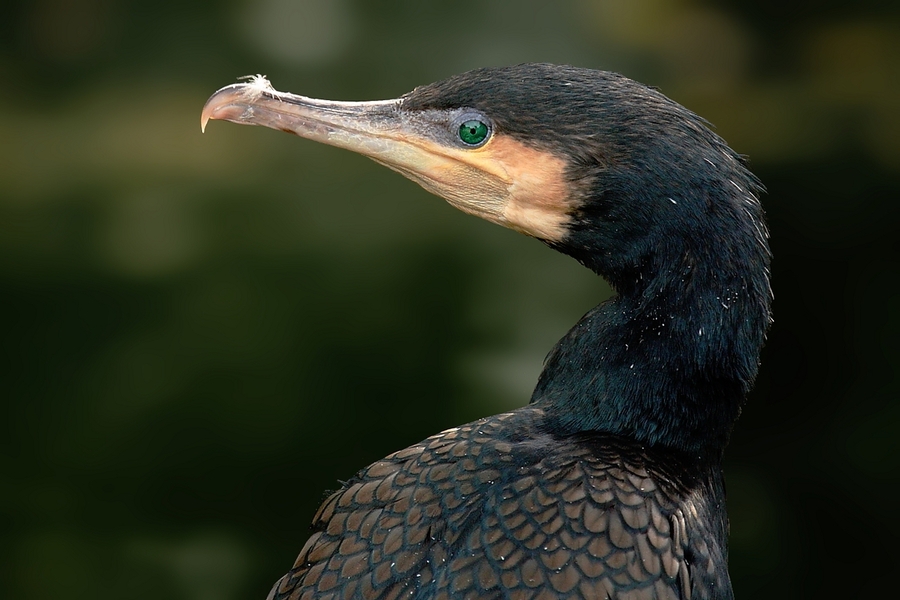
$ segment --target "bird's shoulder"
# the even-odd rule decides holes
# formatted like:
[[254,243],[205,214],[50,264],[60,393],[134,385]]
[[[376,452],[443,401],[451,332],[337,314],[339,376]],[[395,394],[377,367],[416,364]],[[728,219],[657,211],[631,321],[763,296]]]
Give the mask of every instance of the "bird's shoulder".
[[543,412],[530,406],[447,430],[370,465],[328,498],[313,517],[313,532],[293,567],[274,587],[269,599],[290,600],[356,598],[367,600],[477,598],[586,598],[673,599],[710,597],[694,578],[712,568],[715,549],[706,546],[707,533],[694,531],[692,508],[684,503],[692,487],[650,460],[639,445],[611,436],[587,435],[558,438],[543,428]]

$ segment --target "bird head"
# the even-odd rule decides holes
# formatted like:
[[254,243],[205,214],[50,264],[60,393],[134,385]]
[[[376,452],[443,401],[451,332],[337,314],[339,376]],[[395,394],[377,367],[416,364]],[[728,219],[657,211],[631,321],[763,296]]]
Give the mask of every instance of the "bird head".
[[[264,126],[363,154],[411,179],[459,209],[536,238],[575,258],[622,289],[652,279],[646,271],[683,268],[697,242],[726,254],[734,239],[755,239],[755,253],[764,264],[768,256],[756,182],[736,154],[695,115],[655,90],[614,73],[544,64],[527,64],[510,67],[478,69],[418,88],[397,99],[371,102],[334,102],[276,91],[262,76],[220,89],[207,102],[202,113],[202,128],[211,118]],[[752,249],[740,248],[735,253],[744,255]]]

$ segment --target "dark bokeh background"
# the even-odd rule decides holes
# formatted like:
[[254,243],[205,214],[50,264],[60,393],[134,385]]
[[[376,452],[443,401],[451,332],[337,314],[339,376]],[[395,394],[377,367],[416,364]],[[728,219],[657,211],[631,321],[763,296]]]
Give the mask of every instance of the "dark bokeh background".
[[290,566],[322,494],[369,462],[444,428],[525,403],[546,351],[580,315],[610,293],[604,283],[538,243],[459,213],[400,177],[358,156],[269,131],[216,122],[201,136],[199,110],[210,93],[241,75],[265,72],[278,88],[334,99],[382,99],[469,68],[539,60],[616,70],[655,86],[713,122],[765,182],[775,261],[776,316],[758,384],[735,433],[727,460],[734,585],[740,599],[890,597],[895,587],[900,529],[894,492],[900,467],[898,384],[898,202],[900,198],[900,13],[896,2],[633,0],[542,2],[267,0],[260,1],[36,0],[4,3],[0,15],[0,306],[3,328],[0,368],[0,597],[12,598],[233,600],[264,597],[270,584]]

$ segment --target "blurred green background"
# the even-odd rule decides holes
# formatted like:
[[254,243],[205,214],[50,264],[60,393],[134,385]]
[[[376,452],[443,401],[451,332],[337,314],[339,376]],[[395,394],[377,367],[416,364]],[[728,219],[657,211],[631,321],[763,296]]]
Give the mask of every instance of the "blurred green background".
[[0,598],[259,600],[293,561],[324,492],[372,461],[449,426],[525,404],[547,350],[584,312],[610,294],[604,282],[541,244],[455,211],[413,184],[359,156],[267,130],[214,122],[202,136],[199,112],[209,94],[241,75],[265,72],[277,88],[330,99],[381,99],[473,67],[545,60],[616,71],[652,85],[710,120],[765,182],[774,258],[775,318],[760,377],[727,453],[733,579],[738,598],[890,597],[900,552],[895,489],[900,468],[898,383],[898,204],[900,193],[900,9],[896,2],[635,0],[588,1],[264,0],[257,1],[36,0],[4,2],[0,16],[0,301],[2,316],[0,500]]

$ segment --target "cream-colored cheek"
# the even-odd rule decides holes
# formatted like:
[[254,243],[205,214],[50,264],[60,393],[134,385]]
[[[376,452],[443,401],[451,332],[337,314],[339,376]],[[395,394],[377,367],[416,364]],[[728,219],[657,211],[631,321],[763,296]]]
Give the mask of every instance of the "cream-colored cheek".
[[506,172],[510,182],[506,204],[503,211],[503,217],[509,227],[538,238],[550,241],[560,241],[565,237],[574,205],[570,188],[565,176],[565,161],[549,152],[532,148],[512,139],[497,137],[492,145],[491,152],[494,159],[501,164]]
[[551,241],[561,241],[566,235],[568,218],[555,211],[551,211],[518,202],[510,202],[504,212],[504,217],[510,228],[540,239]]

